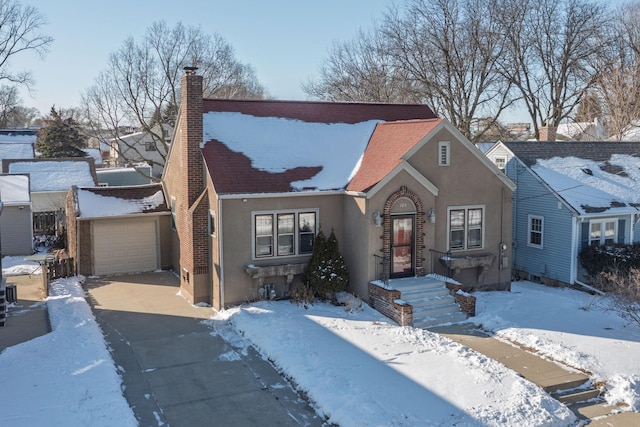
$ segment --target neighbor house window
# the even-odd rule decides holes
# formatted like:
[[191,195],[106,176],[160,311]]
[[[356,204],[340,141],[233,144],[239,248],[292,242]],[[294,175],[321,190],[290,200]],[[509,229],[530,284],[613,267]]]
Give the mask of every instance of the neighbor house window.
[[438,144],[438,166],[450,166],[450,141],[440,141]]
[[157,147],[155,141],[151,141],[149,142],[145,142],[145,151],[157,151]]
[[616,243],[616,235],[617,220],[598,220],[596,221],[591,221],[590,226],[589,243],[591,246],[612,245]]
[[449,219],[448,227],[449,229],[449,249],[452,250],[478,249],[484,247],[484,207],[480,206],[472,206],[468,207],[457,207],[448,209]]
[[170,200],[171,220],[171,226],[172,230],[176,230],[176,198],[173,196],[171,196]]
[[254,222],[253,232],[254,236],[254,258],[293,256],[307,254],[313,252],[313,245],[316,232],[317,216],[317,211],[312,212],[295,210],[291,211],[263,212],[253,214]]
[[495,157],[494,162],[498,168],[502,171],[504,171],[506,166],[506,158],[504,157]]
[[215,237],[216,231],[215,212],[213,211],[209,211],[208,222],[208,230],[209,234]]
[[528,245],[533,247],[542,248],[543,246],[543,238],[544,218],[540,216],[529,215],[528,220],[529,218],[528,241]]

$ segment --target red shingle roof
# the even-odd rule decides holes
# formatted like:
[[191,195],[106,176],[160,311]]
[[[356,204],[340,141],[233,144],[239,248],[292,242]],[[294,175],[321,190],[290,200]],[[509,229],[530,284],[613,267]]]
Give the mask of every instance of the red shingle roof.
[[400,164],[402,157],[437,126],[441,123],[443,119],[428,119],[422,120],[402,121],[378,124],[372,136],[363,158],[360,168],[346,188],[350,191],[365,192],[382,180]]
[[[422,105],[314,102],[296,101],[224,100],[203,99],[203,113],[220,112],[237,112],[248,116],[293,119],[311,123],[341,123],[354,124],[374,120],[387,121],[422,119],[436,119],[429,107]],[[207,167],[217,192],[221,194],[242,194],[296,191],[291,183],[309,180],[323,170],[323,166],[294,165],[281,172],[266,171],[254,167],[251,159],[245,154],[229,148],[223,141],[210,140],[205,142],[202,152]],[[395,135],[392,142],[384,138],[376,143],[374,152],[364,158],[374,157],[361,166],[356,182],[358,189],[366,182],[373,182],[381,171],[371,171],[370,175],[364,173],[363,168],[368,168],[368,164],[377,169],[382,168],[387,173],[393,169],[401,156],[424,135],[417,129],[425,123],[419,126],[408,124],[409,128],[403,133],[403,126],[393,127]],[[276,153],[286,158],[296,148],[299,141],[292,141],[285,144],[286,152]],[[395,162],[393,168],[381,164],[385,157],[384,153],[393,153],[386,161]],[[330,153],[338,158],[341,152]],[[297,135],[299,139],[305,135]]]

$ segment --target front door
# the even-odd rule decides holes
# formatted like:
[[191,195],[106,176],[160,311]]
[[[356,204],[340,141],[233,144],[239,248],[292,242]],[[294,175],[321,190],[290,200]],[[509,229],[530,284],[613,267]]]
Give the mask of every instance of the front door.
[[391,278],[406,277],[415,275],[414,250],[414,231],[415,215],[392,216],[392,222],[391,257]]

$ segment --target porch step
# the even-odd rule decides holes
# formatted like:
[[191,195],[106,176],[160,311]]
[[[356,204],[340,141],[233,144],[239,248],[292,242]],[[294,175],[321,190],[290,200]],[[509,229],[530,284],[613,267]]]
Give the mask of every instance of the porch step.
[[438,325],[441,325],[451,323],[458,323],[466,320],[467,318],[466,314],[459,310],[456,312],[451,312],[444,314],[437,315],[425,317],[418,319],[414,318],[414,327],[423,329]]
[[410,277],[412,278],[392,279],[388,285],[401,292],[400,298],[405,302],[413,307],[413,326],[417,328],[424,328],[447,323],[455,323],[463,321],[467,318],[466,314],[461,311],[458,305],[443,281],[434,278],[426,277]]
[[600,394],[600,390],[591,388],[592,389],[580,390],[574,390],[564,393],[553,393],[552,396],[563,404],[568,405],[590,401],[594,401],[599,399]]

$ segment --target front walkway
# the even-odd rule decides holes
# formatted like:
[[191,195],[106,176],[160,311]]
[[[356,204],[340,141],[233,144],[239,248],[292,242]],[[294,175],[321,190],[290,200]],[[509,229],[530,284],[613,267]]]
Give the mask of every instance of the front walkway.
[[[452,325],[429,328],[430,331],[443,335],[484,355],[500,362],[510,369],[518,373],[531,382],[539,386],[549,393],[572,389],[590,380],[588,375],[553,362],[535,355],[528,351],[490,336],[483,332],[475,325],[465,323]],[[616,408],[602,403],[588,404],[581,404],[568,406],[583,420],[594,420],[589,423],[590,426],[604,426],[631,427],[640,426],[640,413],[630,412],[608,415],[612,412],[616,412]]]
[[9,276],[5,277],[8,285],[15,285],[17,293],[17,302],[7,305],[7,314],[4,328],[0,326],[0,352],[8,347],[28,341],[51,332],[49,318],[43,291],[42,276],[38,274],[36,275],[29,275]]
[[124,393],[141,426],[169,425],[173,427],[214,425],[227,426],[271,425],[276,426],[319,426],[323,424],[312,408],[299,397],[273,367],[251,348],[246,352],[240,351],[231,344],[228,331],[222,336],[202,322],[214,314],[211,308],[193,306],[178,294],[178,278],[171,272],[152,273],[87,279],[88,299],[123,378]]

